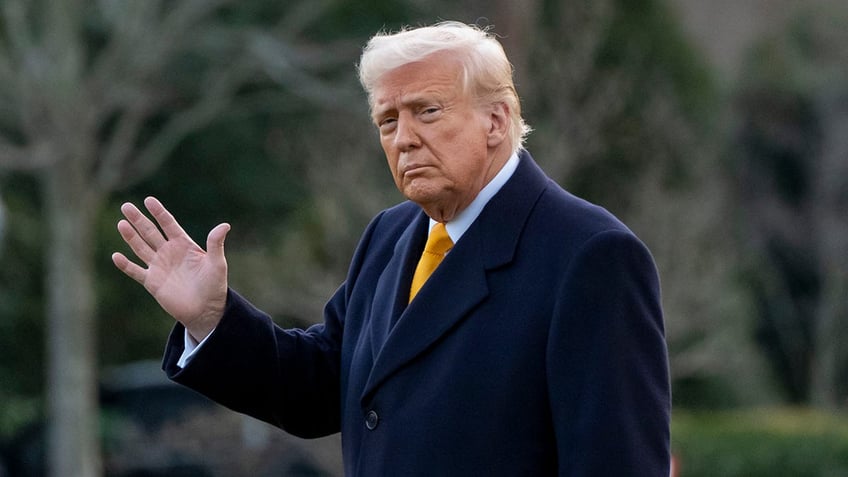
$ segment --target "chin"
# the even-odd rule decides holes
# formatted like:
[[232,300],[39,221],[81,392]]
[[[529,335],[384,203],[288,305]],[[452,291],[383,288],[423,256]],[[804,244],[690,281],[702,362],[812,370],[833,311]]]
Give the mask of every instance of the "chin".
[[434,189],[431,185],[424,183],[419,179],[405,185],[402,190],[404,196],[411,200],[420,204],[432,201],[438,197],[438,191]]

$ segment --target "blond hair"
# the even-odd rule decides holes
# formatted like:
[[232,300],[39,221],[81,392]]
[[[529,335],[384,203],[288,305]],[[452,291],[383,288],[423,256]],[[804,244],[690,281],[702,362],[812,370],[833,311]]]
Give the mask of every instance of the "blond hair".
[[462,83],[465,90],[480,104],[504,103],[508,106],[510,117],[510,140],[514,150],[522,149],[524,140],[531,130],[521,116],[520,101],[513,82],[513,67],[508,60],[501,44],[486,30],[479,27],[458,22],[448,21],[425,27],[405,28],[397,32],[381,32],[372,37],[363,50],[358,67],[359,79],[368,96],[369,104],[373,109],[373,92],[382,75],[407,64],[420,61],[437,52],[452,52],[462,65]]

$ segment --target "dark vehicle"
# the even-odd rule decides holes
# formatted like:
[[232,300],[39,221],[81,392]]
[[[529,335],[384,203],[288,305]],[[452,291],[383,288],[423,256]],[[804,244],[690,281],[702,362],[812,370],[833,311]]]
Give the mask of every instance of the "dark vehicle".
[[[102,440],[105,477],[333,477],[342,475],[338,437],[309,441],[293,437],[266,424],[228,410],[187,388],[174,384],[165,377],[157,362],[139,362],[115,368],[104,374],[100,390]],[[46,475],[44,423],[37,423],[22,431],[3,447],[0,477],[42,477]]]

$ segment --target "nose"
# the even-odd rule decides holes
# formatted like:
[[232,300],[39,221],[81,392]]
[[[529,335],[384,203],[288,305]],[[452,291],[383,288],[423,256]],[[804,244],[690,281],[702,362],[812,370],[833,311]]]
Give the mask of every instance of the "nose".
[[394,141],[397,149],[402,152],[406,152],[420,146],[420,139],[417,134],[413,118],[409,117],[409,115],[401,114],[398,118],[396,128]]

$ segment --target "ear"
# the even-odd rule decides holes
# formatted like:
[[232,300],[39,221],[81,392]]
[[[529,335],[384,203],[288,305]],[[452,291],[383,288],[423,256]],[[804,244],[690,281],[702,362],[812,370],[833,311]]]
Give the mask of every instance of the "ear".
[[509,108],[507,103],[499,102],[492,105],[489,115],[490,122],[487,137],[487,143],[490,148],[494,148],[500,146],[508,138],[510,123],[510,119]]

